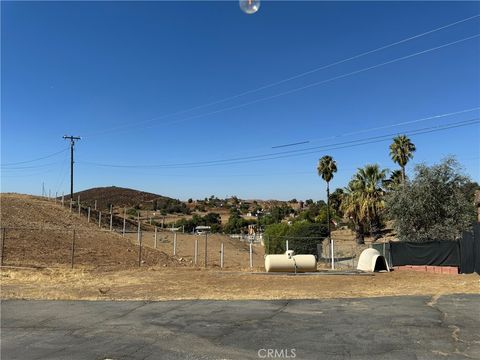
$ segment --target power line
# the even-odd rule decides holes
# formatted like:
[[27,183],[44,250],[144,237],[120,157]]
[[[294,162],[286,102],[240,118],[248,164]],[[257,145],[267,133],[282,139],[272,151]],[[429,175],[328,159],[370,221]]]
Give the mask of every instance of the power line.
[[[87,162],[79,162],[79,163],[93,166],[117,168],[189,168],[204,167],[228,165],[253,162],[270,160],[289,157],[306,155],[323,151],[341,149],[391,140],[391,137],[399,134],[397,133],[391,133],[382,135],[360,139],[326,145],[286,151],[274,153],[254,155],[245,157],[240,157],[227,159],[206,161],[185,163],[149,165],[121,165]],[[436,126],[427,127],[409,131],[401,132],[407,135],[416,135],[430,133],[450,129],[472,125],[480,123],[479,118],[472,119]]]
[[47,167],[61,163],[62,162],[58,161],[56,162],[48,163],[44,164],[27,166],[19,166],[9,167],[1,170],[3,171],[20,170],[31,169],[35,169]]
[[[181,123],[190,120],[206,116],[213,115],[223,112],[238,109],[247,106],[273,99],[283,96],[298,92],[303,90],[321,85],[337,80],[378,68],[387,65],[408,59],[420,55],[441,49],[453,45],[479,37],[480,33],[472,36],[468,37],[452,42],[431,48],[388,61],[337,76],[305,85],[272,95],[260,98],[247,102],[205,113],[191,116],[186,118],[164,123],[161,125],[169,125]],[[151,128],[151,126],[146,128]]]
[[111,127],[89,135],[88,136],[100,135],[112,131],[121,130],[142,124],[144,124],[193,111],[219,104],[242,97],[246,95],[254,93],[297,79],[316,72],[327,69],[346,62],[357,59],[376,52],[428,35],[433,33],[459,24],[476,18],[480,17],[480,14],[477,14],[431,30],[412,36],[403,39],[374,49],[324,65],[315,68],[271,83],[230,96],[211,102],[195,106],[149,119],[133,123],[131,122],[125,123],[116,127]]
[[438,119],[455,115],[471,112],[476,110],[480,110],[480,107],[476,107],[472,108],[466,109],[463,110],[426,117],[413,120],[407,121],[375,127],[370,128],[341,134],[328,137],[312,139],[309,141],[332,140],[338,138],[370,132],[406,125],[422,122],[435,119]]
[[23,164],[34,162],[46,159],[62,153],[68,150],[68,148],[64,148],[63,150],[47,155],[39,158],[37,158],[30,160],[18,162],[6,163],[2,163],[1,165],[2,167],[7,166]]

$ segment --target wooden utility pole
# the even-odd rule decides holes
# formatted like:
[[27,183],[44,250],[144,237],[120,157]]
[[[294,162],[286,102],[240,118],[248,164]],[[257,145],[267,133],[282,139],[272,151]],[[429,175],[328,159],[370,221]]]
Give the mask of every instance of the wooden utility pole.
[[74,166],[73,168],[74,162],[74,149],[75,141],[81,139],[80,137],[70,136],[64,135],[63,138],[66,139],[70,140],[70,175],[71,179],[70,180],[70,198],[73,199],[73,184]]

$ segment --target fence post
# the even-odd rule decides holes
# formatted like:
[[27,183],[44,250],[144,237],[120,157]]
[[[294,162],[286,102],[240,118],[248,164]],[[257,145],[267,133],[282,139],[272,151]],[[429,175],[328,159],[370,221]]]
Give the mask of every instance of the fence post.
[[157,246],[157,226],[155,226],[154,241],[154,247],[156,250]]
[[97,208],[97,200],[95,200],[94,205],[94,209],[96,212]]
[[62,198],[61,199],[62,207],[64,207],[64,194],[62,191]]
[[81,213],[80,198],[80,196],[78,196],[77,204],[78,208],[78,215],[82,214]]
[[223,270],[224,264],[224,244],[222,241],[221,245],[221,249],[220,253],[221,253],[220,261],[220,265]]
[[286,241],[286,251],[290,250],[289,249],[289,244],[287,239]]
[[126,208],[124,208],[124,212],[123,223],[122,235],[123,237],[125,236],[126,224]]
[[335,269],[334,260],[334,241],[331,237],[330,241],[331,253],[331,269],[333,270]]
[[87,220],[88,224],[90,221],[91,213],[91,209],[92,208],[88,207]]
[[114,230],[113,229],[113,205],[110,205],[110,231]]
[[5,243],[6,242],[6,227],[2,228],[1,245],[1,251],[0,266],[3,266],[4,262]]
[[139,239],[139,255],[138,264],[139,268],[141,266],[142,250],[142,242],[141,233],[138,234],[140,234]]
[[99,224],[98,222],[100,229],[101,227],[101,214],[102,216],[101,211],[99,211]]
[[72,197],[71,199],[70,197],[70,213],[72,213],[73,201]]
[[205,236],[205,262],[204,266],[205,268],[207,267],[208,257],[208,245],[207,247],[208,239],[208,234],[206,231]]
[[198,239],[195,239],[194,246],[194,263],[196,267],[198,264]]
[[55,192],[54,204],[56,205],[57,201],[57,196],[58,198],[57,192]]
[[71,267],[73,270],[74,266],[74,261],[75,245],[75,239],[76,235],[75,233],[75,229],[73,229],[72,245],[71,248]]
[[140,220],[138,217],[137,233],[137,243],[141,244],[140,243],[141,237],[141,227]]
[[173,247],[173,256],[176,256],[176,249],[177,233],[175,232],[174,231]]
[[252,242],[250,242],[249,245],[249,262],[250,268],[253,268],[253,255]]

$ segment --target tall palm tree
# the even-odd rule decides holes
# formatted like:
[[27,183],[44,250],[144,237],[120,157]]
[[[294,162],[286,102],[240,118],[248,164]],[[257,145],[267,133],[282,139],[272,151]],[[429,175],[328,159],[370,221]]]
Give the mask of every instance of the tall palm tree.
[[341,209],[346,217],[348,217],[353,224],[355,233],[355,239],[358,244],[364,244],[365,226],[366,219],[366,215],[362,208],[363,201],[362,197],[363,195],[356,181],[352,180],[345,189],[343,194],[341,204]]
[[336,163],[331,156],[325,155],[320,159],[317,167],[318,175],[322,177],[322,179],[326,182],[327,186],[327,212],[328,234],[330,240],[330,200],[329,183],[333,178],[335,172],[337,172],[337,168]]
[[367,165],[363,168],[358,169],[357,173],[354,175],[353,179],[356,191],[360,193],[361,207],[362,212],[366,214],[370,223],[372,235],[376,241],[380,236],[381,225],[380,216],[381,211],[384,207],[384,202],[383,198],[385,193],[383,186],[384,182],[385,182],[388,170],[380,168],[376,163],[372,165]]
[[398,164],[401,168],[402,174],[402,182],[405,186],[406,177],[405,172],[405,167],[409,160],[413,158],[413,154],[416,150],[416,147],[406,135],[400,135],[395,137],[390,147],[390,155],[393,161]]

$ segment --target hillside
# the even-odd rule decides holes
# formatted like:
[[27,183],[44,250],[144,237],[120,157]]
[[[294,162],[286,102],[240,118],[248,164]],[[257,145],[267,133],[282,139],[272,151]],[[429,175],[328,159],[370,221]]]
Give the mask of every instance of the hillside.
[[[100,229],[96,223],[87,223],[85,216],[80,216],[75,213],[70,213],[67,208],[63,208],[51,200],[27,195],[11,194],[1,194],[0,218],[2,227],[6,227],[6,234],[4,258],[4,265],[17,266],[46,266],[50,267],[70,265],[73,233],[75,228],[75,264],[79,266],[130,268],[138,265],[138,246],[117,234]],[[152,266],[171,266],[180,265],[179,261],[158,250],[145,247],[142,251],[142,259],[145,265]]]
[[[97,209],[107,209],[111,204],[115,207],[139,207],[145,209],[151,209],[155,200],[157,202],[157,206],[162,207],[168,204],[177,205],[183,204],[178,200],[152,193],[126,188],[112,186],[110,187],[98,187],[74,193],[73,200],[77,200],[79,195],[82,205],[93,207],[96,200],[97,202]],[[64,199],[69,200],[70,195],[66,195]]]

